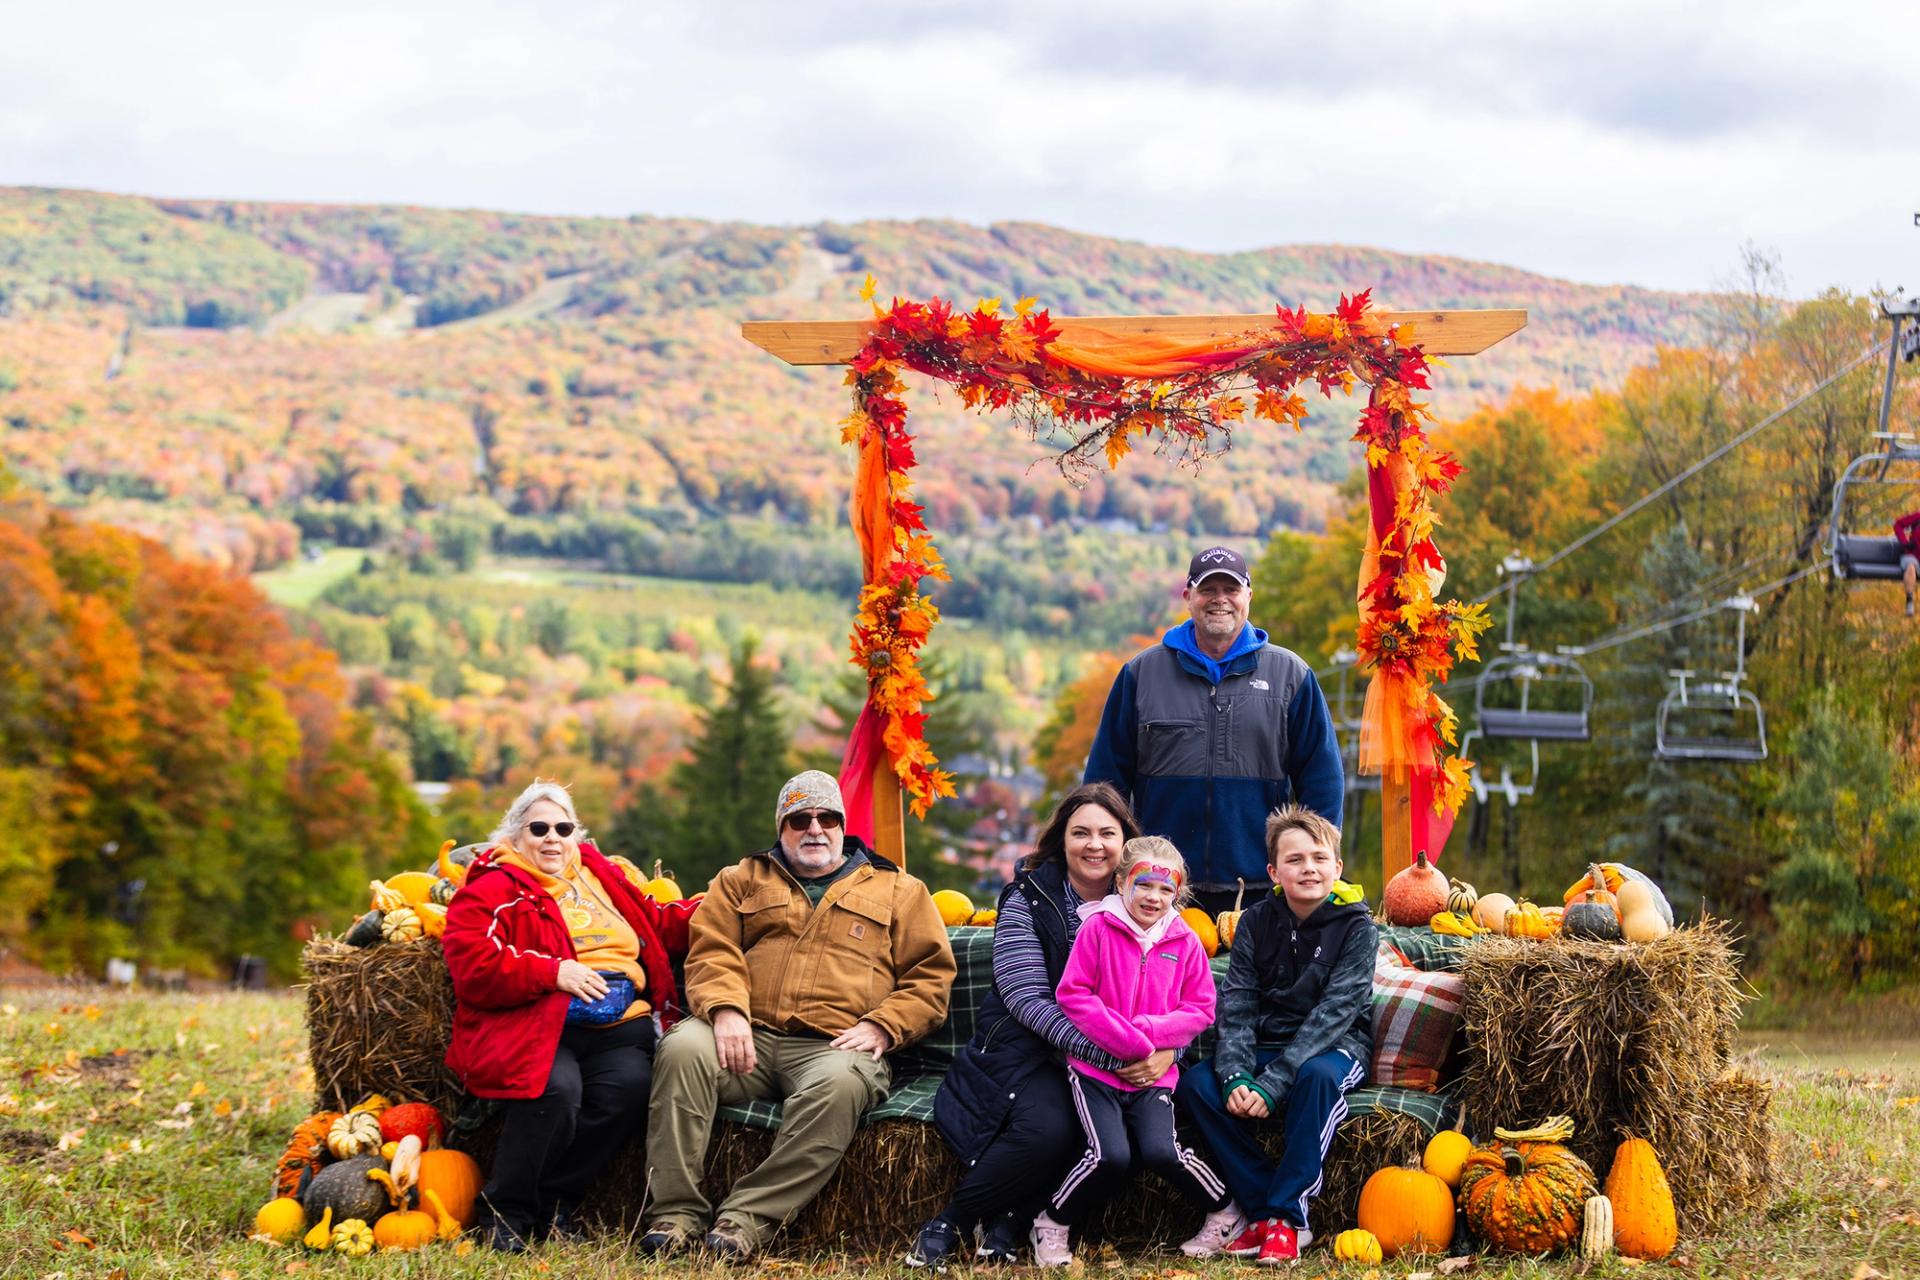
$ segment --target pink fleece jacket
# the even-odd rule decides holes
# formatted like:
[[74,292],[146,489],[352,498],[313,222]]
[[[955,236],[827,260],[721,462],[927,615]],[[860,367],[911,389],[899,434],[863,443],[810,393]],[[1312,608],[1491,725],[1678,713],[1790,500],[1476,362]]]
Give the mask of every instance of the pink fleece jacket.
[[[1139,1061],[1158,1049],[1182,1049],[1215,1020],[1216,992],[1204,947],[1188,925],[1176,916],[1167,917],[1163,927],[1144,932],[1128,915],[1118,896],[1110,896],[1091,910],[1078,932],[1057,992],[1058,1004],[1074,1025],[1096,1044],[1126,1062]],[[1069,1058],[1071,1069],[1124,1090],[1139,1088],[1089,1063]],[[1171,1088],[1178,1079],[1178,1066],[1171,1066],[1153,1085]]]

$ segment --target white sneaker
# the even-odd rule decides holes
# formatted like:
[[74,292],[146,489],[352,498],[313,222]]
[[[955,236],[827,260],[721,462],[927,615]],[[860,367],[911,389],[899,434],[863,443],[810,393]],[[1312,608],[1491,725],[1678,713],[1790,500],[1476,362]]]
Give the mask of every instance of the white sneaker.
[[1066,1266],[1072,1263],[1073,1257],[1070,1245],[1070,1227],[1056,1222],[1046,1213],[1042,1211],[1034,1220],[1030,1234],[1034,1264],[1041,1266]]
[[1195,1258],[1205,1258],[1217,1256],[1247,1228],[1247,1219],[1237,1204],[1230,1201],[1226,1206],[1209,1214],[1196,1234],[1179,1246],[1184,1255]]

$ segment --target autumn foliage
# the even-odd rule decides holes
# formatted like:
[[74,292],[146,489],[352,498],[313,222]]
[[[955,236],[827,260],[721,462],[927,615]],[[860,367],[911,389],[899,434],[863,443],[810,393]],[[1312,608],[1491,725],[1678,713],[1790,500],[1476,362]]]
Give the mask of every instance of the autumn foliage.
[[0,504],[0,657],[0,817],[9,833],[0,856],[0,945],[29,944],[30,954],[54,966],[124,955],[152,964],[211,969],[238,953],[261,954],[288,971],[302,932],[318,923],[335,924],[373,875],[419,858],[431,842],[422,814],[388,755],[374,746],[367,721],[344,708],[345,690],[333,653],[298,636],[244,578],[175,557],[151,540],[49,510],[16,488]]

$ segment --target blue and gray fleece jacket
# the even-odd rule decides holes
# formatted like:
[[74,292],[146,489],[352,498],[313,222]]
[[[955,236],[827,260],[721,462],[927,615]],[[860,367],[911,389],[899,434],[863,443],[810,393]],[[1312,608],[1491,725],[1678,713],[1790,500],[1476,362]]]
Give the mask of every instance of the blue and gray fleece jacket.
[[1268,643],[1265,631],[1246,625],[1225,656],[1215,662],[1198,649],[1191,620],[1167,631],[1161,642],[1125,664],[1114,683],[1085,769],[1084,781],[1110,781],[1127,797],[1144,831],[1170,838],[1186,858],[1195,888],[1232,889],[1238,876],[1251,887],[1269,884],[1264,849],[1265,820],[1276,807],[1295,800],[1338,824],[1343,814],[1344,774],[1331,714],[1312,670],[1293,652]]
[[[1365,903],[1339,904],[1328,899],[1303,920],[1297,919],[1284,898],[1271,892],[1240,917],[1222,990],[1214,1064],[1224,1098],[1241,1084],[1254,1089],[1279,1115],[1302,1065],[1322,1053],[1337,1049],[1363,1065],[1372,1062],[1372,983],[1379,935]],[[1279,1051],[1263,1070],[1258,1068],[1257,1053],[1263,1049]]]

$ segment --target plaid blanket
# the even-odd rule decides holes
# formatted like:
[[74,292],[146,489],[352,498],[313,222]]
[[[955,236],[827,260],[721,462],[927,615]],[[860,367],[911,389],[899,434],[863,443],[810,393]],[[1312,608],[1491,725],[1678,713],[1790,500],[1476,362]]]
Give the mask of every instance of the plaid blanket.
[[[958,968],[947,1021],[931,1037],[894,1056],[891,1093],[863,1116],[863,1126],[894,1118],[931,1122],[935,1095],[956,1053],[973,1036],[977,1006],[992,983],[990,928],[957,927],[948,929]],[[1399,1088],[1364,1087],[1349,1094],[1350,1118],[1385,1112],[1408,1115],[1422,1122],[1432,1132],[1448,1126],[1458,1111],[1457,1085],[1432,1094]],[[758,1101],[744,1105],[720,1107],[718,1117],[748,1126],[769,1129],[778,1128],[783,1110],[779,1101]],[[1228,958],[1224,953],[1211,962],[1216,986],[1224,982]],[[1210,1030],[1196,1042],[1195,1060],[1208,1056],[1213,1036]]]

